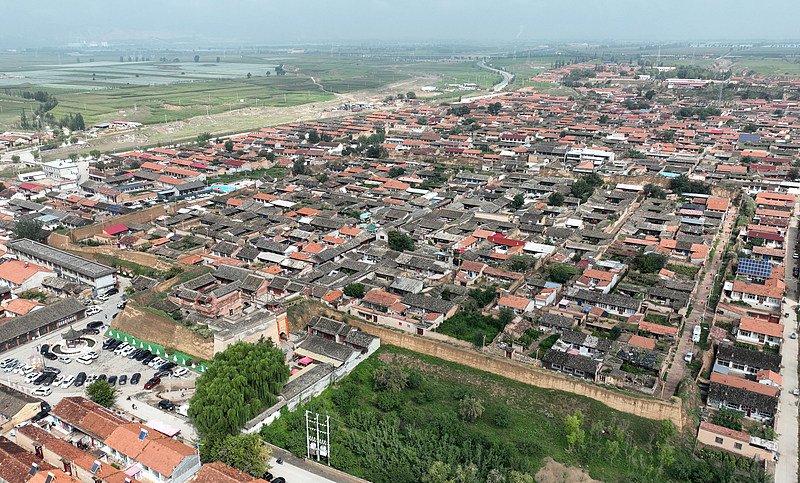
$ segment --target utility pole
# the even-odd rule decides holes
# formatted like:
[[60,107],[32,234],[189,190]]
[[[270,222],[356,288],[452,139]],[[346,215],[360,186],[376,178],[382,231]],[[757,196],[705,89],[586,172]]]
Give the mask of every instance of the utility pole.
[[330,433],[330,417],[326,415],[324,421],[321,421],[320,414],[311,412],[307,410],[305,411],[306,423],[307,455],[308,460],[312,458],[312,454],[316,457],[316,461],[320,461],[320,457],[325,457],[329,463]]

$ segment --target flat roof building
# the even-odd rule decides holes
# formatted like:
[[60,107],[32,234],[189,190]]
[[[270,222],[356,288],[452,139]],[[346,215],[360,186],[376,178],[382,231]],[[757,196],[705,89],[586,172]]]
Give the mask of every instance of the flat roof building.
[[97,291],[116,286],[116,269],[41,243],[27,239],[19,239],[7,242],[6,246],[9,252],[21,260],[32,262],[56,272],[58,276],[90,285]]

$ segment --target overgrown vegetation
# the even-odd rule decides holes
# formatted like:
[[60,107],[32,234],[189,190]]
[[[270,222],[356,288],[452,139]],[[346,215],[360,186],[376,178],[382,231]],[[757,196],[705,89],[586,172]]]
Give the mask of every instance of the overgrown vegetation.
[[[330,465],[341,470],[376,483],[446,482],[460,469],[469,478],[462,481],[526,481],[517,478],[534,475],[547,455],[568,465],[581,465],[594,478],[610,482],[665,482],[672,481],[713,482],[723,467],[713,462],[698,462],[691,457],[693,438],[678,432],[670,422],[651,421],[615,411],[595,401],[571,394],[539,388],[397,348],[385,346],[361,364],[346,378],[292,413],[287,412],[260,433],[266,441],[287,449],[299,456],[306,455],[304,410],[330,414],[333,427]],[[398,393],[376,384],[375,372],[397,365],[407,376]],[[461,416],[475,400],[485,409],[474,419]],[[734,476],[730,482],[757,482],[744,476]],[[431,479],[433,475],[443,475],[443,479]]]
[[441,323],[436,331],[455,338],[471,342],[477,346],[481,346],[484,342],[489,343],[502,331],[506,324],[498,318],[483,315],[476,312],[463,311],[458,313]]

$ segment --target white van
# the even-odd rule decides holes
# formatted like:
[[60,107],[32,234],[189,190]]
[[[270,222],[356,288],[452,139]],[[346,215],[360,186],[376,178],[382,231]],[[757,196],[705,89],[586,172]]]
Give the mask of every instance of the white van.
[[695,325],[693,329],[692,342],[696,343],[700,342],[700,338],[702,330],[701,326],[699,325]]

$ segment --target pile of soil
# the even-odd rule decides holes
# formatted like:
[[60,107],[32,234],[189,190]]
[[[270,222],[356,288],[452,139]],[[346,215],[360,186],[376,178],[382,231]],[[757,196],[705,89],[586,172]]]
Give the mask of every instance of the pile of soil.
[[599,481],[592,479],[584,469],[573,467],[568,467],[555,461],[550,457],[545,457],[546,464],[535,476],[536,483],[603,483]]

